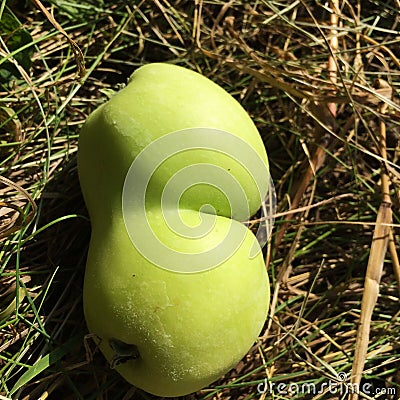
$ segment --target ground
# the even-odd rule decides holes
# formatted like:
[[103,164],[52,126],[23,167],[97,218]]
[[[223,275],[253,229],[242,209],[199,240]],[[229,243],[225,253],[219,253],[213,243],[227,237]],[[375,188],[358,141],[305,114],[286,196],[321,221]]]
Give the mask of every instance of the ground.
[[105,361],[87,331],[82,310],[82,286],[91,225],[80,189],[76,163],[78,132],[89,114],[125,84],[133,71],[147,62],[170,62],[198,71],[220,85],[241,103],[257,126],[267,150],[277,198],[275,226],[264,253],[272,293],[270,313],[259,340],[238,365],[216,383],[184,399],[348,399],[343,382],[353,382],[356,370],[363,371],[359,387],[365,398],[398,399],[400,388],[400,330],[398,241],[399,215],[399,44],[400,14],[398,1],[315,2],[311,1],[169,1],[106,2],[101,0],[29,2],[1,1],[0,207],[1,228],[0,275],[0,399],[149,399],[155,398],[127,384]]

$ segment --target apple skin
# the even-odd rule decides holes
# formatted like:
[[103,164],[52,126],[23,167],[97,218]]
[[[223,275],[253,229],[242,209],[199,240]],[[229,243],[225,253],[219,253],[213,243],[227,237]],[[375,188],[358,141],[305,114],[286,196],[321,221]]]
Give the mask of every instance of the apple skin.
[[[167,161],[165,169],[161,167],[149,184],[146,215],[152,228],[159,238],[179,252],[196,253],[214,248],[225,239],[229,228],[241,234],[243,239],[232,255],[211,269],[195,273],[179,273],[155,265],[137,249],[131,240],[125,224],[130,215],[124,215],[121,200],[126,176],[133,161],[144,148],[162,136],[185,128],[208,127],[226,131],[242,139],[253,148],[268,169],[267,156],[261,139],[252,121],[240,104],[221,88],[201,75],[181,67],[157,63],[143,66],[133,74],[127,86],[89,116],[79,136],[78,171],[82,190],[91,220],[92,232],[86,268],[83,297],[85,318],[90,332],[99,337],[99,347],[111,364],[116,359],[115,340],[135,347],[135,356],[125,358],[115,368],[129,383],[157,396],[174,397],[191,393],[209,385],[235,366],[255,342],[266,319],[269,303],[269,284],[261,249],[254,258],[249,255],[251,249],[258,245],[255,236],[240,221],[240,210],[232,211],[223,195],[204,185],[187,192],[182,196],[178,212],[182,211],[183,219],[189,226],[195,226],[200,218],[213,218],[212,230],[198,240],[183,238],[166,227],[160,202],[163,186],[174,173],[193,163],[207,163],[228,169],[242,186],[248,201],[248,213],[253,214],[260,206],[259,190],[251,181],[245,169],[238,163],[215,151],[196,150],[188,156]],[[201,215],[201,204],[210,204],[218,215]]]
[[114,357],[109,341],[113,337],[125,343],[136,345],[141,358],[127,361],[115,368],[130,383],[152,394],[167,397],[183,396],[207,386],[233,368],[254,343],[265,321],[269,298],[269,287],[262,256],[249,260],[246,250],[253,244],[254,238],[250,231],[240,249],[227,261],[215,269],[195,274],[185,274],[168,271],[154,266],[138,253],[124,232],[124,222],[116,219],[106,232],[95,231],[92,238],[85,280],[84,300],[86,320],[90,331],[101,338],[100,348],[109,361]]

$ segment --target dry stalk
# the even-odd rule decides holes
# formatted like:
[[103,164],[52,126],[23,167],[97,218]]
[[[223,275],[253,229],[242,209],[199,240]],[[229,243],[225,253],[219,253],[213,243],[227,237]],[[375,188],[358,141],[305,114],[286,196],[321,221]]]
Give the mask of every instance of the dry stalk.
[[[357,334],[356,344],[351,376],[351,383],[353,388],[359,388],[366,360],[370,333],[370,329],[373,311],[378,299],[380,281],[383,269],[384,260],[387,252],[391,230],[392,216],[390,192],[390,181],[385,163],[387,159],[386,142],[386,127],[385,122],[381,120],[379,126],[379,142],[381,154],[383,161],[381,167],[381,184],[382,200],[378,212],[367,267],[364,285],[364,290],[362,300],[360,318]],[[387,111],[387,106],[384,102],[380,107],[380,111],[383,115]],[[351,396],[350,400],[358,400],[358,395],[357,390]]]
[[[337,84],[337,75],[338,69],[337,62],[335,58],[335,54],[337,51],[339,46],[338,43],[338,31],[337,29],[339,21],[338,17],[339,13],[339,0],[333,0],[330,5],[332,9],[332,12],[330,16],[331,34],[330,42],[331,52],[328,59],[328,68],[330,81],[335,85]],[[332,102],[328,103],[328,107],[333,117],[336,117],[337,111],[337,107],[336,103]]]
[[[324,140],[322,136],[321,144],[315,150],[314,154],[309,160],[308,166],[298,186],[290,207],[291,210],[297,209],[311,181],[315,176],[317,171],[323,166],[326,156],[326,149],[329,143],[329,139]],[[339,0],[332,0],[331,5],[332,11],[330,19],[331,28],[329,44],[330,48],[330,54],[328,60],[328,64],[329,78],[331,83],[336,87],[337,81],[337,73],[338,69],[337,64],[336,55],[338,48],[338,30],[337,32],[339,9]],[[327,109],[325,115],[321,115],[326,126],[333,128],[335,117],[336,119],[337,107],[336,102],[330,102],[326,104]],[[278,248],[290,223],[286,222],[281,227],[277,233],[275,246]],[[319,112],[316,110],[323,110],[324,105],[313,103],[310,105],[314,112]],[[287,219],[291,219],[294,214],[289,214]]]
[[400,302],[400,264],[397,252],[396,245],[393,232],[393,227],[390,231],[389,244],[389,250],[391,257],[393,265],[394,273],[396,278],[398,291],[399,300]]
[[46,17],[53,26],[66,38],[70,45],[75,58],[78,70],[78,76],[81,80],[86,76],[86,71],[83,53],[77,44],[68,34],[55,19],[40,1],[41,0],[32,0],[37,7]]

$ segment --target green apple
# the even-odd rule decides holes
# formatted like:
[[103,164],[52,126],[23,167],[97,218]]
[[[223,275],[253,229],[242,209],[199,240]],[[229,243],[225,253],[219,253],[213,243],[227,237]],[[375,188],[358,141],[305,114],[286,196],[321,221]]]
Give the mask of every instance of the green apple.
[[126,87],[92,113],[84,125],[79,138],[78,169],[82,190],[91,220],[92,230],[84,284],[84,312],[89,331],[98,337],[100,348],[112,366],[130,383],[152,394],[169,397],[184,395],[201,389],[219,378],[235,365],[256,341],[265,321],[269,303],[269,284],[261,250],[253,233],[242,223],[257,211],[268,188],[269,178],[267,155],[259,134],[251,119],[238,102],[220,87],[200,74],[174,65],[156,63],[141,67],[131,77]]

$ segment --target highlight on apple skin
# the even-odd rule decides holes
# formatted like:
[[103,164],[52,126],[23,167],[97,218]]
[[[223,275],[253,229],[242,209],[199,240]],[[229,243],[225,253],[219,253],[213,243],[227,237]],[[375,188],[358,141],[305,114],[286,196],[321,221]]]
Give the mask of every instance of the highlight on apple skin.
[[84,282],[84,311],[88,328],[98,339],[99,347],[111,365],[130,383],[152,394],[168,397],[184,395],[206,387],[234,367],[256,341],[266,319],[269,303],[269,284],[261,249],[254,234],[242,222],[251,218],[259,208],[269,188],[268,160],[262,140],[251,118],[237,101],[219,86],[200,74],[179,66],[157,63],[143,66],[134,72],[126,87],[90,115],[79,134],[78,167],[80,183],[91,221],[92,230]]

